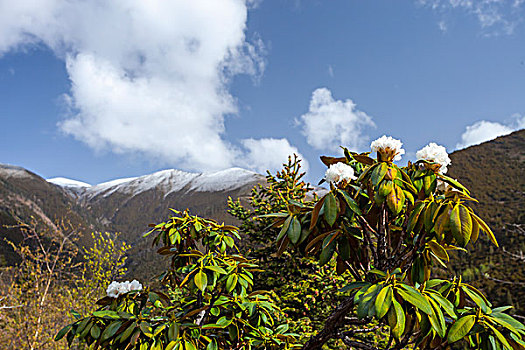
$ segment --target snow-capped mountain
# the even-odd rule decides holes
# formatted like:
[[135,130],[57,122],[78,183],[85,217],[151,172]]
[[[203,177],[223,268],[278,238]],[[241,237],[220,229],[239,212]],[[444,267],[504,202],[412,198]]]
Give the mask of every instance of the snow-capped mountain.
[[87,183],[62,177],[54,177],[56,178],[47,179],[47,181],[56,185],[63,187],[82,188],[91,187],[91,185]]
[[100,223],[112,230],[122,232],[132,242],[138,238],[140,233],[147,229],[149,223],[165,219],[169,214],[169,208],[182,210],[189,209],[192,213],[215,218],[222,221],[231,222],[232,218],[226,213],[226,203],[229,196],[235,198],[247,196],[255,184],[265,182],[265,177],[249,170],[238,168],[232,168],[215,172],[195,173],[172,169],[164,170],[143,176],[118,179],[94,185],[75,180],[63,178],[54,178],[47,181],[57,186],[70,196],[78,205],[88,212]]
[[201,173],[194,173],[173,169],[159,171],[152,174],[136,177],[118,179],[94,185],[79,181],[60,177],[50,179],[46,180],[78,195],[81,201],[89,201],[97,197],[101,196],[105,198],[115,193],[123,194],[133,196],[149,191],[156,191],[162,193],[166,197],[172,193],[181,192],[214,192],[231,191],[244,186],[249,183],[257,182],[265,180],[263,176],[254,172],[240,168],[232,168],[221,171]]
[[[143,242],[141,234],[148,229],[148,224],[165,220],[170,216],[170,208],[181,210],[189,209],[191,213],[234,224],[233,218],[227,212],[227,200],[229,196],[233,198],[246,198],[255,184],[265,182],[265,176],[238,167],[215,172],[194,173],[171,169],[159,171],[152,174],[137,177],[118,179],[93,185],[80,181],[61,177],[45,179],[21,167],[0,164],[0,224],[15,225],[18,219],[27,222],[33,217],[53,228],[56,220],[67,218],[81,231],[80,235],[89,241],[92,230],[102,231],[121,232],[121,238],[133,245]],[[20,241],[22,233],[13,229],[5,230],[0,226],[0,233],[14,242]],[[0,241],[0,256],[15,256],[8,246]],[[6,259],[12,264],[11,258]],[[81,239],[83,244],[88,242]]]

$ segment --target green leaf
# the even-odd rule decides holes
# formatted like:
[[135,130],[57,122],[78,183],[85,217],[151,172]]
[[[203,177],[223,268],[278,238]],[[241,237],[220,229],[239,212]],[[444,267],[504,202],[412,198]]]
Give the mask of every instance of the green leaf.
[[359,318],[363,318],[369,316],[375,315],[375,300],[382,287],[382,283],[373,285],[363,294],[359,300],[359,304],[357,308],[357,314]]
[[404,289],[397,288],[397,292],[402,298],[422,311],[430,316],[432,314],[432,310],[431,306],[424,296],[417,290],[407,285],[403,284],[397,284]]
[[179,344],[179,342],[173,341],[172,341],[166,346],[165,350],[171,350],[175,349],[175,346]]
[[114,321],[108,325],[103,332],[101,336],[101,340],[104,341],[110,338],[115,334],[122,324],[122,321]]
[[283,218],[288,216],[289,214],[285,212],[279,212],[277,213],[273,213],[261,215],[257,216],[257,218]]
[[380,185],[378,191],[380,196],[385,197],[391,193],[393,189],[393,182],[389,180],[384,180]]
[[423,177],[423,185],[424,191],[426,196],[428,196],[435,191],[437,185],[436,176],[435,174],[430,174],[432,175],[427,175]]
[[362,215],[362,213],[359,207],[353,198],[351,198],[349,194],[345,191],[339,190],[338,191],[343,197],[343,198],[350,209],[353,212],[358,215]]
[[389,309],[394,311],[393,313],[395,316],[396,321],[395,325],[392,329],[392,333],[396,339],[400,339],[403,334],[405,330],[405,323],[406,319],[405,316],[405,312],[399,302],[393,298],[392,301],[393,307]]
[[384,178],[389,167],[386,163],[383,162],[378,164],[374,169],[371,174],[371,179],[373,186],[377,186],[383,179]]
[[102,310],[98,311],[94,311],[92,314],[93,316],[108,319],[116,319],[120,318],[119,314],[117,312],[109,310]]
[[91,327],[90,334],[94,339],[98,339],[101,333],[101,329],[96,324]]
[[433,329],[434,329],[441,338],[444,338],[446,333],[446,327],[444,317],[442,312],[441,311],[439,306],[432,300],[434,299],[429,298],[428,300],[432,307],[433,311],[429,318],[431,324]]
[[433,201],[427,205],[427,206],[425,210],[424,217],[424,227],[427,232],[431,231],[434,225],[433,217],[438,208],[437,202]]
[[333,226],[337,218],[338,208],[337,202],[336,198],[332,192],[331,192],[326,195],[326,197],[324,203],[324,216],[329,226]]
[[498,319],[503,321],[511,325],[517,329],[521,331],[525,331],[525,325],[520,322],[513,317],[507,314],[505,314],[499,311],[496,310],[501,309],[505,308],[504,307],[500,308],[493,309],[493,313],[489,316],[491,316]]
[[280,232],[277,237],[276,241],[280,241],[285,235],[287,232],[290,225],[291,221],[293,217],[291,214],[290,216],[288,216],[283,225]]
[[439,173],[439,178],[444,181],[451,185],[457,189],[461,190],[467,193],[468,194],[470,193],[467,188],[462,185],[457,181],[456,180],[444,175],[440,174]]
[[380,319],[384,317],[387,313],[391,306],[392,302],[392,298],[393,294],[391,285],[386,285],[388,286],[383,287],[379,293],[375,301],[375,306],[378,319]]
[[227,271],[222,268],[218,266],[211,265],[209,266],[205,266],[205,268],[220,274],[227,274]]
[[504,327],[514,333],[518,335],[520,335],[520,333],[518,329],[517,329],[511,324],[507,322],[506,321],[496,317],[491,317],[493,316],[492,313],[489,317],[489,315],[485,316],[485,318],[490,320],[494,323],[496,323]]
[[499,247],[498,243],[494,234],[487,224],[480,218],[476,215],[473,213],[471,213],[473,219],[476,220],[480,227],[487,235],[492,242],[496,247]]
[[496,336],[499,341],[503,344],[505,348],[509,350],[513,350],[513,349],[501,332],[491,325],[489,323],[485,322],[484,324],[486,324],[492,331]]
[[449,331],[447,339],[449,343],[453,343],[461,339],[467,335],[474,325],[476,317],[475,315],[467,315],[457,320],[451,327]]
[[288,231],[288,236],[290,240],[294,245],[298,242],[301,235],[301,225],[299,220],[294,216],[289,227]]
[[425,203],[423,202],[418,202],[412,211],[409,217],[407,228],[407,233],[408,233],[412,232],[417,223],[419,217],[421,213],[425,207]]
[[[82,333],[88,324],[91,320],[88,316],[87,318],[84,318],[78,325],[75,331],[76,334],[82,334]],[[83,336],[82,337],[83,339]]]
[[450,214],[450,223],[452,234],[459,246],[464,247],[468,244],[472,231],[472,220],[470,212],[462,205],[458,204],[452,209],[452,211]]
[[371,283],[369,282],[360,281],[356,281],[348,284],[340,289],[339,288],[339,292],[343,293],[349,290],[357,289],[362,287],[371,285]]
[[466,285],[461,285],[461,289],[470,297],[475,304],[479,306],[484,313],[487,313],[488,309],[488,305],[486,304],[484,299],[474,291],[470,290]]
[[525,348],[525,342],[519,337],[513,333],[511,333],[510,336],[513,340],[524,348]]
[[326,196],[325,196],[319,200],[315,205],[312,211],[311,216],[311,220],[309,229],[312,230],[313,230],[317,223],[319,214],[322,207],[326,198]]
[[429,247],[434,254],[439,258],[446,261],[449,261],[449,256],[445,248],[438,243],[437,241],[433,240],[432,240],[428,242]]
[[345,260],[345,261],[350,259],[351,251],[351,249],[349,241],[347,237],[346,236],[342,236],[338,241],[338,252],[341,259]]
[[319,264],[322,266],[329,262],[332,257],[335,250],[335,239],[332,237],[337,233],[335,233],[328,235],[324,240],[322,246],[322,250],[319,259]]
[[175,321],[171,323],[168,329],[168,339],[171,341],[173,341],[177,339],[179,334],[180,326],[177,322],[175,322]]
[[193,343],[189,341],[185,341],[184,344],[184,349],[187,350],[197,350],[197,349]]
[[237,274],[233,274],[229,276],[226,283],[226,288],[228,292],[231,292],[235,287],[237,283],[238,278]]
[[438,303],[441,305],[441,306],[450,317],[457,320],[457,316],[454,310],[454,305],[448,300],[441,295],[437,293],[429,293],[428,295]]
[[144,321],[140,323],[139,327],[143,334],[151,338],[153,335],[153,333],[151,325],[147,322],[144,322]]
[[397,215],[402,209],[405,201],[405,197],[403,191],[399,186],[395,185],[394,184],[393,189],[387,197],[387,204],[389,208],[393,213]]
[[[133,331],[136,329],[137,323],[138,322],[133,322],[121,335],[119,339],[119,340],[121,343],[123,342],[132,335]],[[99,337],[95,337],[93,338],[97,338]]]
[[215,340],[212,340],[208,345],[206,349],[207,350],[218,350],[218,346]]
[[206,273],[201,270],[195,275],[194,280],[194,282],[197,287],[203,292],[204,292],[207,286],[207,277]]
[[62,328],[56,335],[54,339],[56,341],[58,341],[64,337],[69,331],[72,327],[72,325],[71,324]]

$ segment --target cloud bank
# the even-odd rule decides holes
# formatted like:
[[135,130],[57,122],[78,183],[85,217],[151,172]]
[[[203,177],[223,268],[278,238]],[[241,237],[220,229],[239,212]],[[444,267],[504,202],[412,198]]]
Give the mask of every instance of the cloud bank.
[[237,113],[236,99],[229,93],[229,83],[236,74],[247,74],[257,79],[265,69],[264,46],[259,37],[248,41],[245,35],[248,9],[258,5],[255,0],[186,1],[144,0],[69,0],[20,0],[14,1],[0,0],[0,54],[40,45],[48,46],[57,56],[65,61],[71,85],[69,93],[64,96],[68,112],[59,126],[63,131],[97,150],[109,149],[117,153],[142,153],[166,163],[191,170],[209,170],[225,168],[245,161],[243,157],[252,157],[225,140],[224,116]]
[[496,122],[487,121],[485,120],[479,121],[471,125],[467,126],[465,131],[461,136],[461,141],[456,145],[456,149],[460,149],[492,140],[500,136],[510,134],[511,132],[525,128],[525,116],[517,116],[513,122],[507,124],[503,124]]
[[287,162],[288,157],[295,153],[302,161],[301,163],[303,171],[307,171],[309,167],[307,160],[299,153],[298,149],[290,144],[287,139],[263,138],[265,139],[246,139],[241,142],[246,149],[247,153],[244,160],[244,166],[251,168],[263,174],[267,170],[273,172],[282,169],[282,164]]
[[319,88],[314,91],[312,95],[308,112],[296,119],[296,123],[301,127],[303,135],[306,137],[308,144],[319,150],[326,150],[335,151],[339,149],[339,146],[344,146],[352,150],[357,150],[365,146],[368,142],[368,137],[363,132],[368,128],[376,127],[371,117],[364,112],[357,109],[355,103],[351,100],[335,100],[332,95],[331,91],[326,88]]
[[[517,24],[521,23],[524,12],[524,0],[416,0],[418,4],[429,7],[443,14],[452,11],[462,11],[469,15],[476,17],[481,27],[491,34],[512,34]],[[439,25],[441,31],[446,31],[446,23],[442,20]]]

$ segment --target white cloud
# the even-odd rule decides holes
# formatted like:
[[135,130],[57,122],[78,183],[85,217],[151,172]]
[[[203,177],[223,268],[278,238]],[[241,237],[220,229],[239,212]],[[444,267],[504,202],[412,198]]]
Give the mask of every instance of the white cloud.
[[303,161],[301,162],[303,171],[307,171],[309,166],[307,161],[299,152],[297,148],[289,144],[288,140],[283,138],[280,139],[268,138],[262,139],[245,139],[241,141],[247,151],[244,165],[257,171],[263,173],[267,170],[274,171],[282,169],[282,164],[287,162],[288,157],[295,153]]
[[326,88],[318,88],[313,92],[308,112],[296,119],[297,124],[301,126],[302,132],[306,137],[308,143],[313,147],[320,150],[328,150],[335,151],[341,146],[345,146],[352,150],[357,150],[368,144],[368,136],[362,134],[366,128],[375,127],[371,117],[364,112],[357,109],[355,103],[349,99],[344,101],[340,100],[334,100],[330,91]]
[[479,144],[497,138],[497,137],[509,134],[514,131],[525,128],[525,116],[516,116],[514,121],[505,125],[500,123],[483,120],[466,127],[465,131],[461,136],[461,142],[456,145],[456,149],[460,149]]
[[230,93],[228,84],[233,75],[245,73],[258,78],[264,69],[263,44],[259,37],[249,43],[245,36],[248,7],[257,5],[258,1],[250,0],[191,1],[139,0],[92,1],[72,0],[68,1],[54,0],[0,0],[0,54],[17,50],[24,50],[35,45],[46,45],[65,61],[71,84],[71,90],[65,97],[70,112],[60,124],[62,130],[96,149],[110,149],[115,152],[140,152],[161,159],[166,163],[193,170],[207,170],[225,168],[239,162],[243,155],[225,139],[224,117],[237,111],[235,99]]
[[[444,15],[451,11],[462,11],[467,14],[476,17],[480,25],[489,35],[500,34],[512,34],[517,24],[522,21],[523,13],[523,0],[417,0],[416,2],[424,6],[427,6],[435,10]],[[439,25],[441,30],[441,23]]]

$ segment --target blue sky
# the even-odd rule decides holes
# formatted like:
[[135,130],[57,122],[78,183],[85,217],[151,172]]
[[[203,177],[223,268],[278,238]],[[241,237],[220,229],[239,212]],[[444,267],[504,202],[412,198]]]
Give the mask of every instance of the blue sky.
[[403,141],[407,160],[430,141],[444,145],[450,151],[525,127],[525,23],[521,22],[525,9],[523,1],[451,0],[401,1],[260,1],[247,3],[237,0],[203,1],[159,1],[141,2],[73,1],[43,0],[36,5],[24,0],[14,3],[0,0],[0,162],[23,166],[45,177],[63,176],[94,184],[116,178],[141,175],[168,168],[202,171],[238,166],[259,170],[277,168],[289,152],[299,152],[308,164],[310,181],[317,182],[325,170],[318,158],[324,154],[338,154],[337,146],[341,143],[356,151],[367,151],[371,141],[386,133]]

